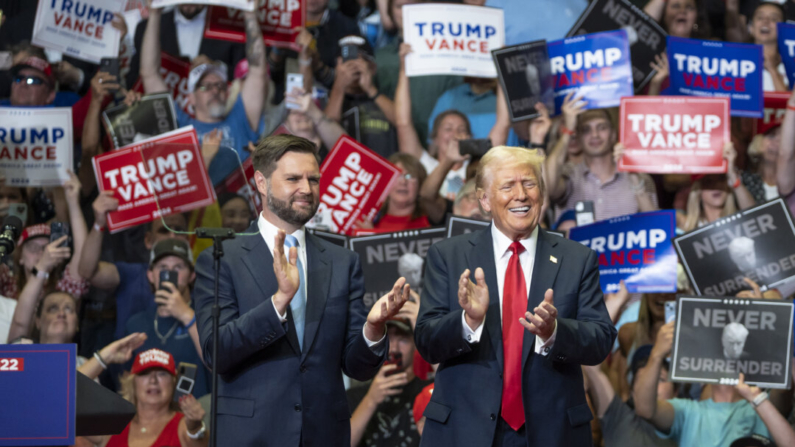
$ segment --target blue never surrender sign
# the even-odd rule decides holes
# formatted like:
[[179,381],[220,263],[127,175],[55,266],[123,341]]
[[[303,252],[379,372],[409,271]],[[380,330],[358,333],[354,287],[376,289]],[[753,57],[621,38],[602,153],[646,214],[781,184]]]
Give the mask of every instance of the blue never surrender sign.
[[668,36],[667,52],[670,70],[670,86],[667,94],[707,97],[730,97],[731,115],[740,117],[763,118],[763,54],[761,45],[741,44],[680,38]]
[[564,99],[569,93],[574,92],[587,102],[585,109],[619,107],[621,96],[633,96],[633,74],[626,31],[618,30],[572,37],[547,43],[551,70],[554,80],[555,102],[555,115],[559,114]]
[[76,344],[49,344],[47,345],[0,345],[0,394],[2,400],[0,404],[0,446],[18,446],[73,445],[75,441],[76,401]]
[[675,234],[675,212],[671,210],[664,210],[616,217],[586,226],[571,228],[569,238],[591,248],[597,253],[600,273],[600,283],[604,293],[618,292],[620,280],[624,280],[629,293],[659,292],[663,293],[676,292],[676,271],[677,257],[671,242]]

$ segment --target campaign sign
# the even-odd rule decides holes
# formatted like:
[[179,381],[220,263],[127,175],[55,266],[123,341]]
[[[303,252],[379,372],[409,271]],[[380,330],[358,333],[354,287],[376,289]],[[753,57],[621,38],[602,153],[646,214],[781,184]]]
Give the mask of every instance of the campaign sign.
[[[283,47],[299,50],[294,41],[298,34],[297,29],[305,26],[306,16],[306,0],[261,0],[257,12],[257,16],[265,43],[270,46]],[[224,2],[220,2],[221,6],[214,6],[209,8],[204,34],[208,38],[244,43],[246,39],[244,14],[238,7],[223,7]]]
[[183,4],[212,5],[216,5],[227,6],[231,8],[235,8],[248,11],[253,11],[255,6],[251,0],[152,0],[152,8],[159,8],[176,5]]
[[169,93],[161,93],[146,96],[132,106],[128,106],[124,104],[108,108],[103,113],[103,122],[114,148],[118,148],[162,134],[177,129],[177,120],[173,101]]
[[317,237],[340,247],[348,249],[348,238],[344,235],[323,231],[321,230],[308,228],[307,231],[311,234]]
[[349,248],[358,254],[361,262],[365,288],[364,301],[365,306],[368,310],[382,296],[390,291],[398,278],[403,277],[415,292],[421,293],[425,257],[432,244],[445,239],[446,228],[432,228],[349,238]]
[[104,57],[116,58],[119,54],[120,34],[111,24],[115,13],[123,13],[126,0],[39,0],[32,37],[32,44],[53,50],[96,64]]
[[448,238],[473,232],[489,226],[491,222],[477,219],[466,218],[459,216],[450,216],[447,221],[446,230],[446,234]]
[[763,106],[762,83],[763,60],[762,47],[757,45],[690,39],[668,36],[667,54],[670,68],[670,86],[668,90],[672,95],[680,95],[706,97],[727,97],[731,99],[731,116],[761,118]]
[[[171,93],[177,107],[178,107],[191,116],[194,116],[193,106],[190,102],[190,92],[188,86],[188,79],[190,71],[190,62],[186,59],[175,57],[165,52],[161,52],[161,61],[160,74]],[[145,92],[140,77],[133,90],[143,93]]]
[[622,29],[627,32],[631,55],[633,78],[635,91],[641,91],[656,73],[650,65],[654,60],[655,55],[661,54],[665,49],[665,38],[667,34],[662,27],[639,8],[626,0],[594,0],[586,9],[568,33],[567,37],[585,34]]
[[695,98],[676,96],[622,97],[620,109],[620,141],[626,146],[618,167],[620,171],[655,173],[726,173],[727,164],[722,155],[724,142],[730,141],[729,98]]
[[696,294],[708,296],[731,296],[748,287],[743,277],[747,277],[760,285],[762,291],[774,288],[789,281],[795,274],[795,227],[784,199],[780,198],[718,220],[710,224],[678,237],[673,242]]
[[597,253],[601,287],[604,293],[618,292],[619,284],[622,279],[630,293],[665,293],[676,292],[676,271],[677,259],[671,242],[675,234],[675,212],[671,210],[658,211],[622,216],[598,222],[590,225],[574,227],[570,231],[570,239],[589,247]]
[[491,57],[491,51],[503,47],[505,43],[504,14],[502,9],[468,5],[439,3],[403,5],[403,31],[404,41],[412,46],[412,53],[406,56],[406,76],[445,75],[496,78],[497,72]]
[[518,45],[491,51],[498,72],[498,76],[507,101],[512,122],[538,117],[539,113],[535,108],[535,104],[541,102],[551,111],[554,105],[554,89],[546,43],[544,40]]
[[2,400],[0,407],[0,446],[56,446],[73,445],[75,441],[76,401],[76,364],[77,356],[75,344],[20,344],[18,345],[0,345],[0,393]]
[[66,170],[73,170],[73,129],[71,108],[14,108],[0,107],[0,171],[7,185],[17,187],[58,186],[70,178]]
[[795,86],[795,24],[789,23],[781,22],[777,24],[777,30],[778,50],[785,68],[790,86]]
[[673,382],[697,382],[734,385],[738,383],[739,373],[744,373],[744,381],[750,385],[765,388],[786,389],[790,387],[793,344],[793,305],[791,301],[753,299],[696,297],[680,296],[677,300],[677,308],[670,377]]
[[215,186],[216,195],[219,196],[225,193],[231,193],[246,197],[255,205],[257,214],[261,213],[262,209],[262,205],[261,198],[258,192],[254,178],[254,172],[252,157],[248,157],[245,161],[243,161],[240,167],[235,169],[221,182]]
[[758,134],[765,133],[782,123],[787,107],[788,100],[791,94],[790,92],[764,92],[764,104],[763,117],[755,121],[755,129],[754,134]]
[[559,114],[565,97],[572,92],[583,95],[583,99],[587,102],[585,109],[617,107],[622,96],[633,96],[633,85],[632,68],[626,30],[617,30],[573,37],[550,42],[548,48],[552,74],[554,78],[555,100],[555,114]]
[[191,125],[93,158],[94,171],[100,191],[112,190],[119,201],[118,211],[108,213],[108,226],[111,233],[148,222],[165,215],[185,212],[212,204],[217,199],[203,161],[196,132]]
[[320,184],[320,202],[315,222],[317,226],[322,226],[334,233],[349,234],[354,223],[365,217],[372,219],[385,201],[391,186],[401,173],[400,169],[390,163],[385,159],[346,135],[343,135],[328,154],[320,168],[321,175]]

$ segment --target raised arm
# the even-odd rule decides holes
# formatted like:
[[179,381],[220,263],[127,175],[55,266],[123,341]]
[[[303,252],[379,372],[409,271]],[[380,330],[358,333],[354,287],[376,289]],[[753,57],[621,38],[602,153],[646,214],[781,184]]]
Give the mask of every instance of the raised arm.
[[[783,446],[791,446],[795,445],[795,430],[767,397],[762,402],[755,406],[755,410],[769,431],[776,445]],[[744,399],[753,404],[755,399],[762,393],[761,389],[755,386],[749,386],[744,381],[744,374],[740,373],[739,378],[739,382],[736,386],[737,391]]]
[[335,121],[331,119],[322,111],[316,106],[309,93],[299,94],[303,92],[291,92],[286,95],[286,101],[300,105],[299,110],[307,115],[312,121],[316,131],[322,142],[327,148],[331,148],[341,136],[346,134],[345,130]]
[[566,191],[566,181],[563,175],[563,169],[566,162],[568,148],[570,140],[573,137],[577,122],[577,116],[584,111],[586,102],[577,97],[573,97],[573,92],[566,96],[562,106],[563,118],[563,122],[561,126],[558,139],[551,151],[544,161],[545,165],[548,184],[548,194],[551,201],[554,202],[562,198]]
[[795,192],[795,158],[795,89],[787,102],[787,108],[782,125],[781,142],[778,156],[777,167],[777,182],[779,193],[782,197],[786,197]]
[[502,86],[497,86],[496,93],[496,119],[494,125],[487,136],[491,141],[493,147],[504,145],[507,141],[511,127],[510,114]]
[[672,349],[674,322],[662,326],[658,333],[657,338],[646,366],[638,370],[634,387],[635,413],[648,420],[657,430],[667,433],[673,425],[675,414],[673,406],[667,401],[657,399],[657,386],[663,362]]
[[666,0],[650,0],[644,8],[644,12],[648,15],[655,21],[660,22],[663,16],[666,3]]
[[246,55],[249,66],[247,77],[240,92],[250,127],[256,131],[258,127],[267,94],[267,74],[265,46],[261,30],[256,14],[250,10],[244,13],[246,34]]
[[582,370],[588,382],[587,392],[591,399],[593,406],[596,411],[596,416],[599,420],[604,416],[609,406],[616,394],[611,384],[609,379],[601,370],[598,364],[593,366],[583,366]]
[[114,264],[100,261],[104,227],[107,225],[107,213],[118,208],[118,199],[113,198],[113,191],[105,191],[100,193],[92,205],[94,212],[94,226],[85,239],[79,259],[78,270],[79,277],[89,278],[92,285],[103,290],[113,290],[118,286],[120,279],[118,270]]
[[78,268],[82,251],[87,237],[87,226],[80,207],[80,181],[76,174],[70,171],[70,178],[63,186],[65,193],[68,208],[70,225],[71,225],[72,241],[74,248],[70,262],[66,265],[69,275],[73,278],[81,278]]
[[723,156],[727,161],[728,166],[727,177],[728,184],[732,189],[736,199],[738,207],[742,210],[750,208],[756,205],[756,202],[752,195],[742,183],[739,171],[736,167],[735,161],[736,157],[736,151],[732,142],[728,141],[724,143]]
[[162,14],[162,9],[151,7],[152,0],[147,0],[149,11],[149,17],[143,39],[140,58],[140,75],[144,88],[145,93],[149,94],[168,91],[168,88],[159,72],[161,63],[160,26]]
[[395,97],[396,124],[399,147],[400,152],[409,154],[420,160],[424,150],[421,142],[413,124],[411,109],[410,83],[408,77],[405,72],[405,56],[411,52],[411,46],[402,42],[399,51],[400,65],[398,81],[396,88]]

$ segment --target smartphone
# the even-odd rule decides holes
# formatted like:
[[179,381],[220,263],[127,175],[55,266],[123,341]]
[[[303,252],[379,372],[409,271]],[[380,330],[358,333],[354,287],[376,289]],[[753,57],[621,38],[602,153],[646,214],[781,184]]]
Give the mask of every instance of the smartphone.
[[577,226],[581,226],[590,224],[595,222],[594,211],[594,206],[593,201],[580,201],[575,204],[575,212],[576,222]]
[[164,290],[170,292],[170,290],[164,286],[164,283],[171,283],[177,286],[178,284],[178,272],[175,270],[161,270],[160,275],[159,290]]
[[464,140],[459,140],[459,151],[461,155],[469,155],[475,158],[482,157],[492,146],[490,139],[466,139]]
[[50,242],[53,242],[62,237],[67,235],[67,239],[60,244],[59,247],[68,247],[70,244],[70,233],[69,224],[62,222],[53,222],[50,226],[51,233],[50,236]]
[[402,358],[402,353],[398,352],[390,353],[388,360],[384,362],[384,366],[385,365],[393,364],[397,366],[397,368],[393,370],[386,372],[385,375],[387,377],[399,373],[403,371]]
[[359,46],[352,44],[346,44],[341,47],[341,54],[343,62],[347,62],[351,60],[359,59]]
[[[294,73],[288,73],[286,81],[286,88],[285,92],[289,93],[293,91],[293,89],[298,89],[303,90],[304,84],[304,79],[302,74]],[[300,109],[300,105],[290,102],[289,99],[286,103],[286,108],[291,109]]]
[[10,69],[13,65],[13,57],[12,52],[8,51],[0,51],[0,70],[6,70]]
[[25,226],[27,222],[27,203],[15,203],[9,205],[8,215],[12,215],[18,217],[23,223]]
[[177,382],[173,397],[173,402],[178,403],[181,397],[192,394],[195,383],[197,368],[195,364],[180,362],[177,368]]
[[676,301],[667,301],[664,303],[665,321],[666,324],[676,319]]

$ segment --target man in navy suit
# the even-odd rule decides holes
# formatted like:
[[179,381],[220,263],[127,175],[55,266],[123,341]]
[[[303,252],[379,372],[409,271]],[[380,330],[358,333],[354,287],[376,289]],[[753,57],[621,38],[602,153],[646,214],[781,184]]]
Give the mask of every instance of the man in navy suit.
[[[278,135],[263,139],[252,154],[257,188],[265,206],[257,221],[248,230],[249,235],[225,242],[219,282],[220,318],[218,357],[218,445],[291,447],[320,445],[349,447],[350,443],[350,414],[341,372],[360,381],[368,380],[376,374],[388,353],[385,322],[398,312],[409,296],[409,285],[400,277],[391,292],[381,298],[367,314],[363,304],[363,277],[358,255],[312,236],[305,231],[304,225],[316,212],[319,202],[319,168],[315,145],[308,140],[290,135]],[[212,352],[213,261],[210,250],[205,250],[197,260],[196,317],[205,361],[209,364]]]
[[606,310],[600,288],[597,255],[585,246],[547,233],[538,226],[545,191],[541,171],[542,157],[524,148],[492,147],[482,159],[476,176],[481,207],[492,215],[492,224],[487,228],[435,244],[428,251],[420,310],[415,331],[416,347],[429,363],[439,363],[433,396],[424,413],[426,420],[422,438],[422,446],[591,446],[590,413],[584,393],[581,365],[597,365],[606,358],[617,335]]

